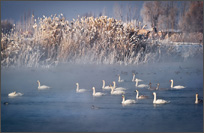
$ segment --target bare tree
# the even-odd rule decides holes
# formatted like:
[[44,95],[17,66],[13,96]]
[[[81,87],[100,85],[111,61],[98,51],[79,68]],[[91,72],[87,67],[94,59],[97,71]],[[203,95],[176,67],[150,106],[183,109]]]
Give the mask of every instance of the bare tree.
[[163,9],[162,2],[160,1],[153,1],[149,2],[145,2],[141,11],[141,15],[143,19],[143,21],[145,24],[149,24],[152,26],[150,27],[155,27],[157,30],[158,26],[159,16],[163,13]]
[[183,31],[188,32],[201,32],[202,34],[203,30],[203,1],[192,1],[190,4],[190,6],[187,12],[185,12],[184,16],[180,18],[179,25],[179,26]]

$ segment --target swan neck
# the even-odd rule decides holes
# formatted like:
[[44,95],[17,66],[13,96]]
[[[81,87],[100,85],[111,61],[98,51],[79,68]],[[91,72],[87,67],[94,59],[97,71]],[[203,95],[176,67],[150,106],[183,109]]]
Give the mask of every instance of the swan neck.
[[136,80],[136,82],[135,86],[138,86],[138,80]]
[[125,102],[125,98],[124,96],[122,102]]
[[156,90],[160,89],[159,88],[159,85],[157,85]]
[[40,87],[41,86],[39,80],[38,83],[38,87]]
[[79,85],[77,83],[77,87],[76,90],[79,90]]
[[196,99],[195,103],[198,103],[198,96],[196,94]]
[[154,94],[154,103],[156,100],[156,94]]
[[116,83],[114,81],[113,83],[113,88],[117,87],[116,86]]
[[113,93],[114,89],[115,88],[111,87],[111,93]]
[[173,80],[171,80],[171,88],[173,88]]
[[103,81],[103,85],[102,88],[106,87],[105,86],[105,81]]
[[132,81],[136,80],[135,79],[135,75],[133,75],[133,77]]
[[139,92],[137,92],[136,98],[140,97],[139,96]]
[[93,95],[95,95],[95,88],[93,88]]
[[120,81],[120,76],[119,76],[118,80],[120,83],[121,79]]

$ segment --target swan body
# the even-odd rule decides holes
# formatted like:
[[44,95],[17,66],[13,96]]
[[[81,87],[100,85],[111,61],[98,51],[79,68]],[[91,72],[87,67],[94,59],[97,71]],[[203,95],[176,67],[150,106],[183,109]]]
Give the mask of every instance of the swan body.
[[95,92],[95,87],[91,88],[93,89],[93,94],[91,95],[96,96],[101,96],[105,95],[105,93],[99,92]]
[[40,81],[38,80],[37,79],[38,85],[38,89],[42,90],[45,89],[49,89],[51,87],[44,85],[40,85]]
[[136,103],[136,101],[132,99],[129,99],[125,100],[125,96],[123,94],[122,96],[122,102],[120,103],[125,104],[132,104]]
[[87,90],[85,89],[79,89],[79,83],[76,83],[77,89],[76,87],[76,92],[79,93],[85,92]]
[[20,93],[16,93],[16,91],[12,92],[7,95],[10,97],[22,96],[24,94]]
[[195,104],[203,103],[203,100],[198,98],[198,94],[196,92],[196,97]]
[[173,79],[170,80],[171,84],[171,88],[176,89],[184,89],[185,87],[180,85],[174,86],[173,85]]
[[148,85],[144,84],[142,84],[138,85],[139,79],[136,78],[135,82],[136,82],[135,86],[139,88],[148,87]]
[[117,82],[113,81],[113,86],[114,90],[118,91],[120,91],[118,90],[123,91],[127,89],[122,87],[117,87],[116,89],[116,83]]
[[114,87],[111,87],[111,95],[118,95],[125,94],[125,91],[119,90],[114,90]]
[[102,89],[111,89],[111,87],[109,86],[105,86],[105,80],[101,80],[103,81],[103,84]]
[[156,104],[163,104],[171,102],[169,101],[168,101],[161,99],[156,99],[156,94],[157,93],[153,92],[154,98],[153,103]]
[[139,96],[139,92],[140,91],[136,90],[137,94],[136,95],[136,99],[144,99],[148,98],[148,96],[142,95]]
[[125,81],[121,79],[120,74],[118,77],[118,82],[123,82]]

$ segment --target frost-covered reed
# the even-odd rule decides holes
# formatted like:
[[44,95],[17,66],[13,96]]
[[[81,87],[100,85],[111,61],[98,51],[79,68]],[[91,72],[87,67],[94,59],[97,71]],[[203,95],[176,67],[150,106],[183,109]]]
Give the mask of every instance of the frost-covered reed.
[[159,59],[161,53],[159,52],[160,48],[157,43],[153,43],[148,40],[143,36],[138,36],[137,33],[139,29],[135,27],[130,23],[125,23],[117,20],[113,18],[109,18],[106,16],[102,16],[97,18],[91,17],[78,17],[78,19],[70,21],[66,20],[62,14],[48,17],[43,16],[42,18],[38,18],[35,22],[31,31],[27,32],[21,32],[13,29],[10,34],[2,34],[1,43],[1,66],[8,66],[15,65],[20,66],[37,67],[41,65],[47,65],[56,64],[59,62],[88,63],[105,64],[112,64],[116,63],[121,64],[138,64],[138,63],[151,61]]

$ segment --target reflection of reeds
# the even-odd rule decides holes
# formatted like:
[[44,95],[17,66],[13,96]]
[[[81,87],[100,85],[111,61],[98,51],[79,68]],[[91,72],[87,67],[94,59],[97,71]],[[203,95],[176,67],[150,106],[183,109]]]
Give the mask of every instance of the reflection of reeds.
[[[112,18],[108,18],[104,16],[97,18],[90,17],[86,18],[85,17],[79,18],[70,22],[66,20],[62,15],[56,16],[51,17],[47,17],[39,18],[38,23],[34,23],[32,37],[28,38],[23,34],[17,31],[15,31],[9,35],[2,34],[1,44],[2,48],[1,53],[1,64],[4,65],[12,64],[32,66],[38,66],[40,62],[50,64],[57,61],[61,62],[78,61],[101,63],[111,64],[114,63],[124,63],[128,64],[137,63],[146,60],[148,53],[145,58],[145,52],[154,45],[146,46],[147,42],[142,38],[140,38],[135,34],[130,35],[130,33],[135,33],[138,31],[131,23],[123,23]],[[6,59],[9,60],[13,60],[6,63]]]

